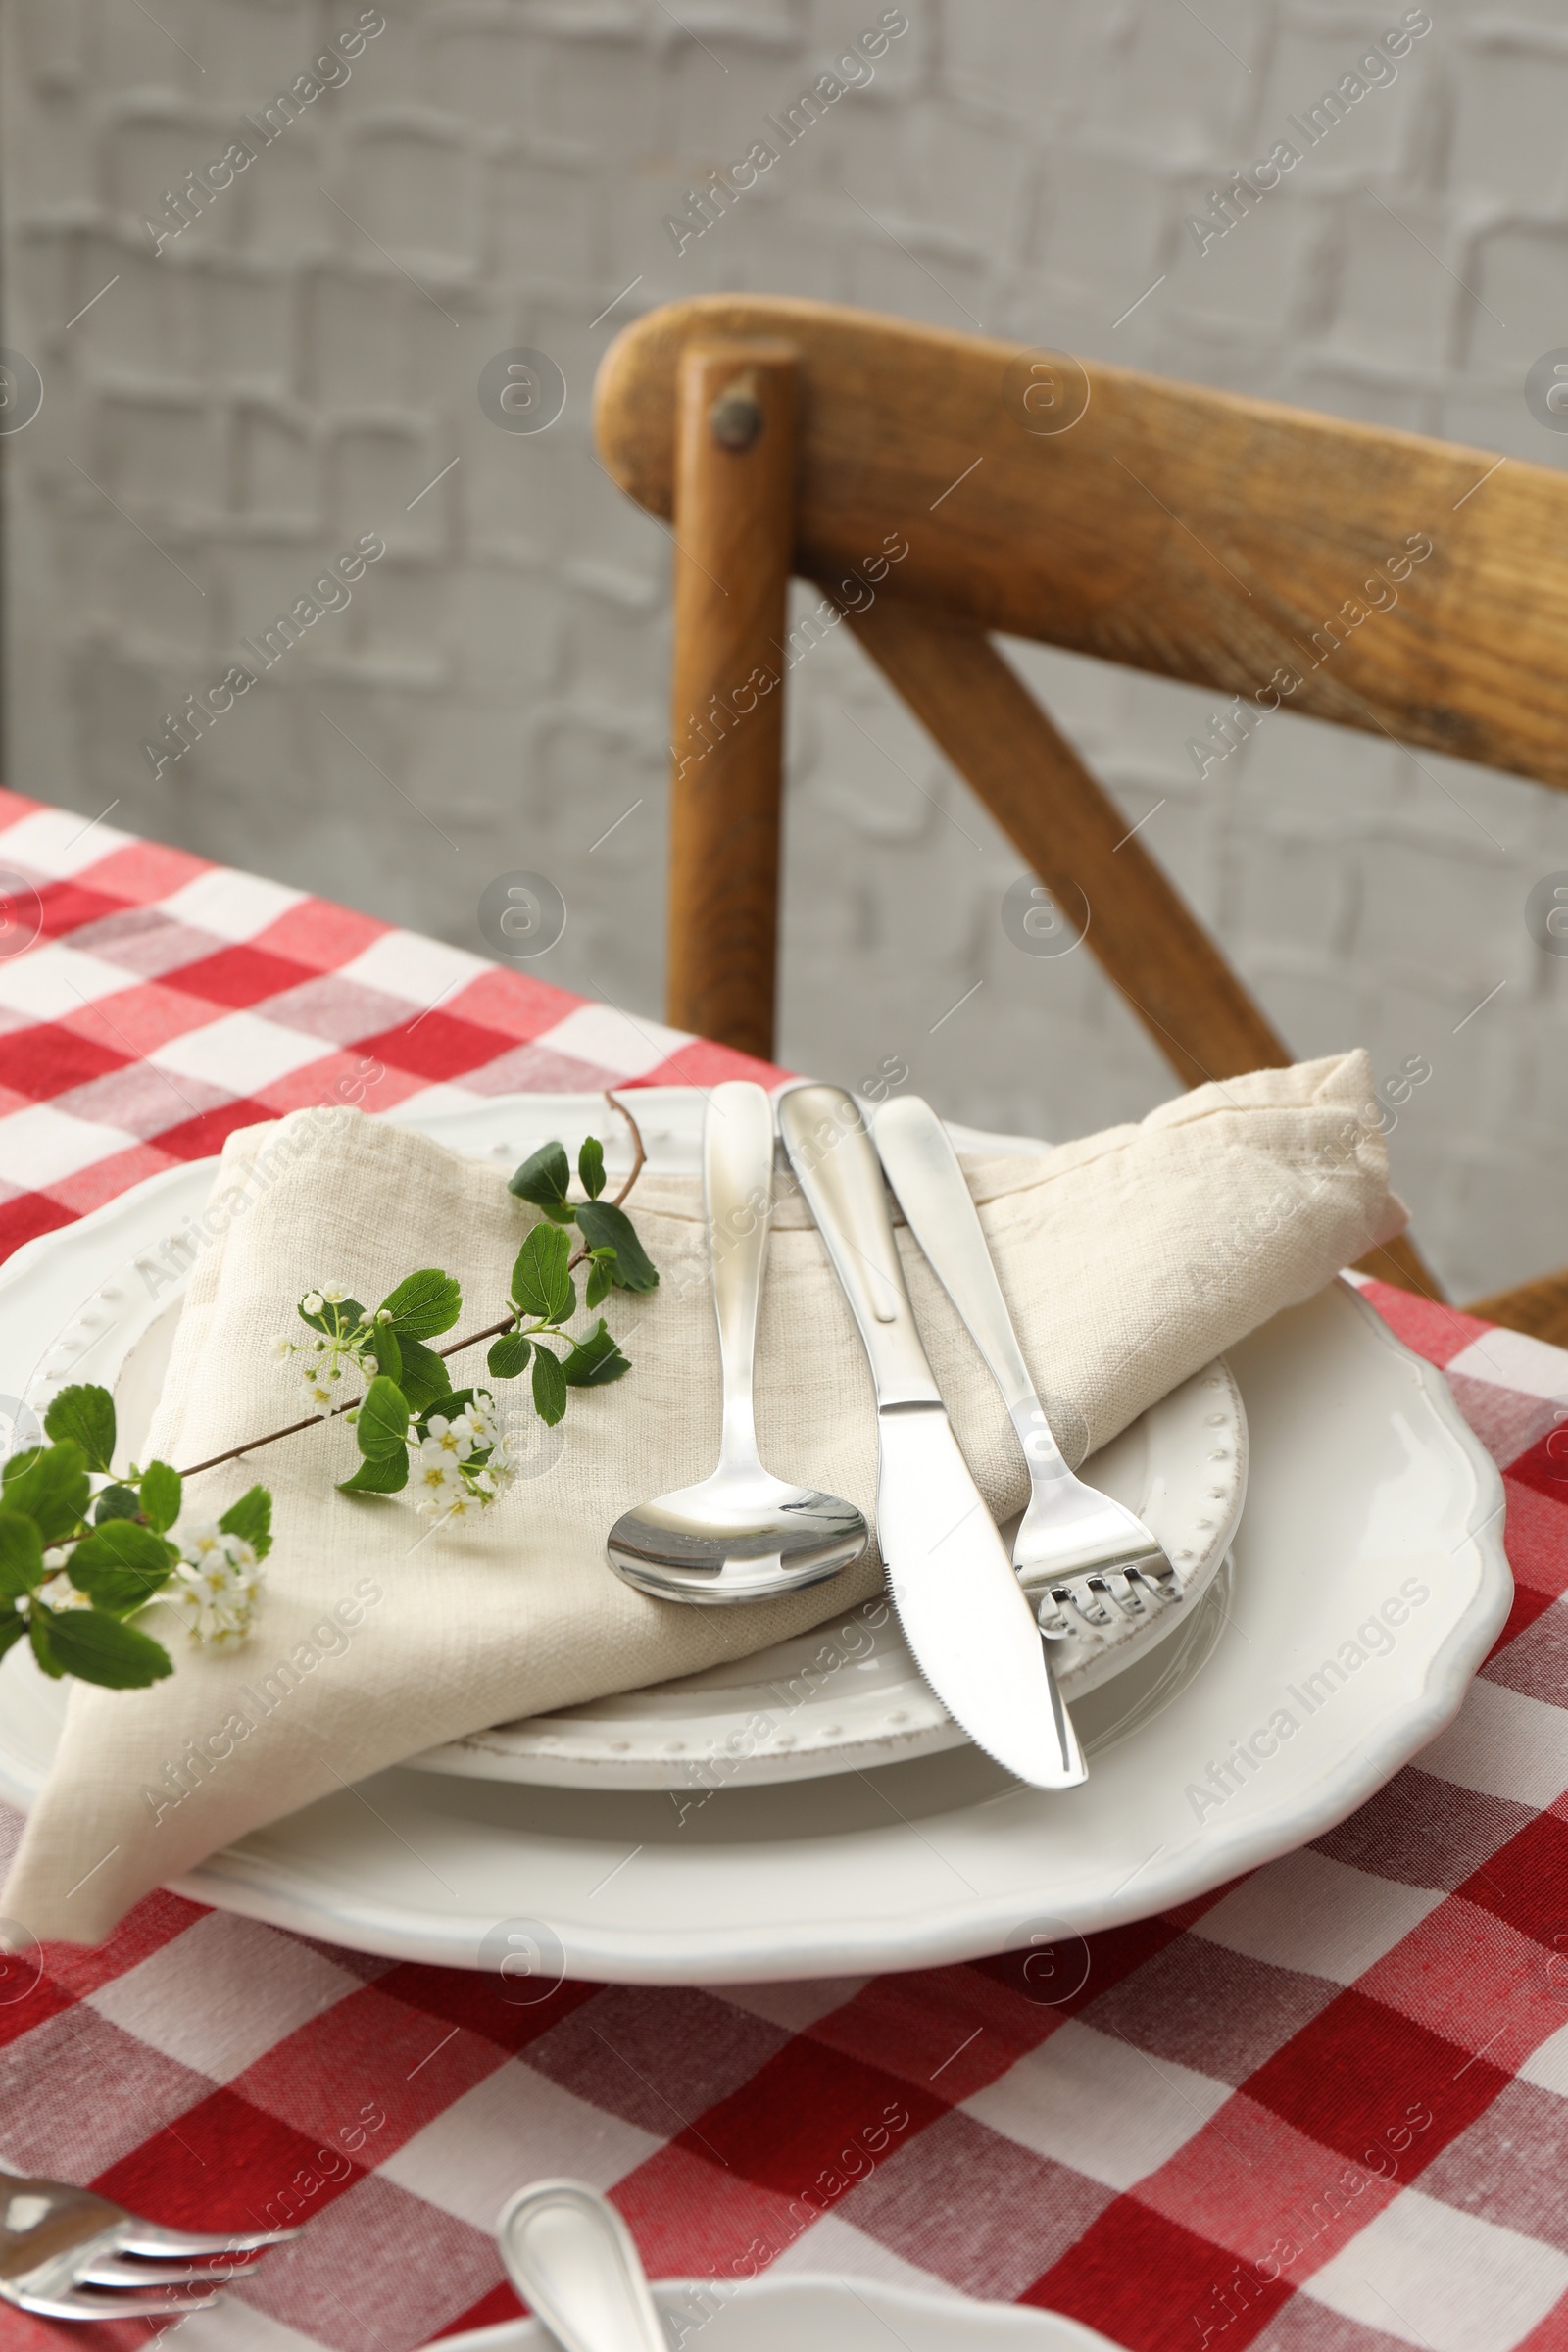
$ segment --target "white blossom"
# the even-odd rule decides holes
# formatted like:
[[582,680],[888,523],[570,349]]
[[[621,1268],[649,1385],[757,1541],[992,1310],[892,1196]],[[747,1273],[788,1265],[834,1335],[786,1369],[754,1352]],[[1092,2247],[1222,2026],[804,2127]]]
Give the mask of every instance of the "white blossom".
[[237,1647],[249,1634],[265,1577],[254,1549],[245,1540],[211,1523],[177,1534],[182,1555],[158,1596],[167,1602],[185,1624],[192,1641],[220,1648]]
[[326,1302],[340,1303],[348,1297],[347,1287],[338,1281],[321,1286],[320,1296]]
[[[90,1596],[76,1588],[66,1574],[57,1572],[39,1587],[35,1594],[24,1593],[17,1596],[14,1604],[18,1615],[25,1620],[30,1615],[31,1603],[35,1599],[51,1610],[59,1612],[92,1607]],[[50,1564],[50,1555],[45,1553],[46,1564]]]
[[466,1460],[473,1448],[474,1441],[470,1425],[462,1414],[452,1421],[441,1415],[432,1416],[427,1424],[429,1435],[420,1445],[421,1459],[448,1457],[461,1461]]
[[301,1302],[302,1311],[308,1315],[319,1315],[323,1307],[323,1298],[320,1292],[313,1290],[307,1293]]
[[280,1336],[271,1341],[270,1353],[274,1361],[287,1362],[295,1350],[294,1343],[285,1336]]

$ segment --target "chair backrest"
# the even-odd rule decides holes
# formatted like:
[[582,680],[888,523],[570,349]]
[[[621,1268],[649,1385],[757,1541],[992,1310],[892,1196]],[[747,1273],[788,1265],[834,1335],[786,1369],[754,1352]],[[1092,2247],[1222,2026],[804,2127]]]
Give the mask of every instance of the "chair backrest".
[[[808,630],[847,623],[988,806],[1188,1084],[1290,1058],[1266,1018],[1088,770],[988,639],[990,630],[1032,638],[1215,689],[1232,702],[1214,740],[1214,758],[1282,706],[1568,789],[1568,476],[1549,468],[1044,352],[811,302],[722,295],[664,306],[630,326],[605,356],[596,390],[596,427],[606,469],[646,510],[671,522],[676,546],[669,1018],[765,1056],[771,1052],[783,688],[796,649],[786,641],[785,596],[792,571],[824,589]],[[1378,1270],[1435,1289],[1412,1250],[1396,1249]]]

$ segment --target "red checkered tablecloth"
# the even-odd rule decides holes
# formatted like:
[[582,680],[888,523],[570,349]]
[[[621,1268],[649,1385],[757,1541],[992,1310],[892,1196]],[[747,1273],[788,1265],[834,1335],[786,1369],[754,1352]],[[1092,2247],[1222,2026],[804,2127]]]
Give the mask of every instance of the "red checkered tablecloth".
[[[45,1946],[45,1966],[0,1976],[0,2162],[79,2180],[166,2222],[243,2227],[286,2202],[311,2228],[185,2332],[194,2352],[395,2352],[512,2312],[490,2230],[508,2192],[543,2173],[584,2176],[612,2193],[654,2273],[740,2278],[766,2267],[858,2275],[1061,2309],[1138,2352],[1258,2345],[1280,2352],[1541,2352],[1568,2341],[1568,1462],[1552,1449],[1568,1355],[1394,1292],[1372,1294],[1402,1338],[1447,1371],[1463,1411],[1505,1471],[1516,1608],[1455,1725],[1359,1813],[1309,1847],[1176,1912],[1094,1938],[1083,1987],[1058,2007],[1040,2004],[1009,1958],[926,1973],[737,1988],[633,1989],[568,1983],[534,2007],[510,2006],[488,1977],[363,1957],[158,1893],[100,1949]],[[254,1120],[325,1100],[365,1065],[379,1070],[365,1106],[745,1074],[745,1058],[288,889],[0,793],[0,1255]],[[5,2313],[0,2346],[37,2352],[70,2332]],[[93,2337],[139,2344],[155,2324],[123,2323]]]

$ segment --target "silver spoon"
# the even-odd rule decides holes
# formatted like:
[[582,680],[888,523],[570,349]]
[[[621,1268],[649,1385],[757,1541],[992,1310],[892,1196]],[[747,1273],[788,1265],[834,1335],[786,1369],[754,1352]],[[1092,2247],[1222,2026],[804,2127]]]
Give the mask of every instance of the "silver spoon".
[[758,1453],[752,1396],[757,1320],[772,1202],[773,1112],[766,1091],[752,1082],[730,1081],[711,1090],[704,1131],[705,1193],[722,1384],[722,1426],[718,1467],[702,1483],[659,1496],[617,1518],[606,1544],[610,1565],[633,1586],[658,1597],[710,1605],[768,1599],[832,1577],[860,1556],[869,1538],[861,1511],[847,1500],[777,1479],[762,1467]]
[[564,2352],[667,2352],[667,2345],[639,2254],[623,2219],[604,2197],[585,2183],[562,2179],[539,2180],[516,2193],[503,2210],[497,2227],[500,2249],[512,2284]]

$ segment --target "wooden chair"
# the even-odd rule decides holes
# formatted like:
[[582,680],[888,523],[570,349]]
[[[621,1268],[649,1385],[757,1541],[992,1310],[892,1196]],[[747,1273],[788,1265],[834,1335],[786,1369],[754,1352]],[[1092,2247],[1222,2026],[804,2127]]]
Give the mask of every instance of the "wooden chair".
[[[626,328],[604,358],[596,388],[596,428],[604,466],[635,501],[673,525],[675,555],[668,1019],[764,1057],[772,1055],[787,587],[794,572],[821,587],[815,628],[847,624],[1075,924],[1091,908],[1087,942],[1184,1083],[1195,1084],[1293,1058],[1268,1020],[1105,793],[990,640],[992,630],[1040,640],[1208,687],[1231,701],[1237,736],[1277,705],[1568,789],[1568,474],[1430,440],[835,306],[732,295],[668,304]],[[1546,1338],[1568,1340],[1568,1270],[1476,1303],[1476,1312]],[[1442,1297],[1407,1238],[1365,1262],[1387,1280]]]

